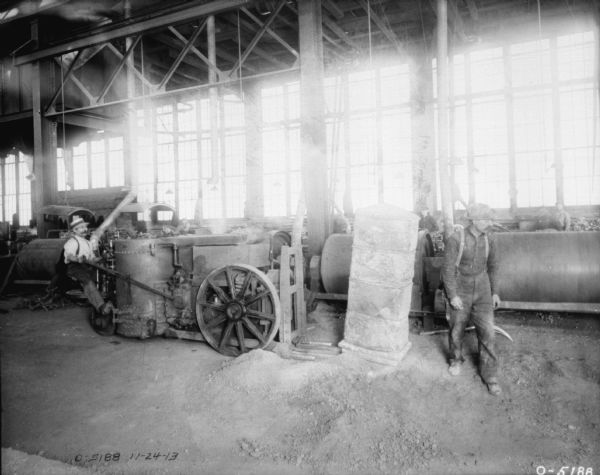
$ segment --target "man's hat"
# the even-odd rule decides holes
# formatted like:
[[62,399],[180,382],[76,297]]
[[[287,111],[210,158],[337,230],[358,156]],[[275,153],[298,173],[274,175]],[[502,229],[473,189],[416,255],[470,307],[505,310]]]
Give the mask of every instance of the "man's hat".
[[74,215],[71,222],[70,227],[71,232],[74,228],[81,224],[85,224],[87,227],[87,224],[82,217],[78,216],[79,215]]
[[494,214],[492,210],[488,205],[481,203],[474,203],[469,205],[467,209],[467,213],[466,217],[470,220],[490,220],[494,219]]

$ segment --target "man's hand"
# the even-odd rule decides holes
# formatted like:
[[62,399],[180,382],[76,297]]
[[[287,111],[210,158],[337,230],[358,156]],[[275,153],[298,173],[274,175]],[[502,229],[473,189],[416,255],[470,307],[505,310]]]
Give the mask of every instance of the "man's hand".
[[501,301],[500,297],[497,294],[493,294],[492,297],[493,308],[495,309],[498,308]]
[[461,298],[458,296],[454,296],[450,301],[450,305],[451,305],[453,309],[460,310],[464,309],[463,308],[463,304]]

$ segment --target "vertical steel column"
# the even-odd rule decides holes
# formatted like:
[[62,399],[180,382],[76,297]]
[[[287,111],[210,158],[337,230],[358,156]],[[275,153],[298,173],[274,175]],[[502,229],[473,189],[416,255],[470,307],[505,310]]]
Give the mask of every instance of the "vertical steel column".
[[[220,175],[219,168],[219,111],[219,107],[218,86],[209,88],[210,130],[211,128],[211,177],[210,181],[214,184],[217,184]],[[215,19],[214,15],[210,15],[207,20],[207,33],[208,55],[209,60],[212,64],[216,64],[216,47],[215,24]],[[208,73],[209,84],[213,84],[217,82],[217,73],[213,68],[209,68]]]
[[[126,151],[125,174],[125,185],[132,190],[137,190],[137,181],[136,132],[136,108],[134,102],[130,102],[126,105],[127,109],[127,117],[128,133],[125,142]],[[133,69],[135,66],[135,50],[128,57],[126,63],[126,75],[127,99],[135,98],[135,76]],[[124,16],[126,19],[131,17],[131,0],[125,0],[124,9]],[[133,41],[129,36],[125,40],[125,47],[128,52]]]
[[329,232],[329,223],[328,208],[326,142],[326,132],[324,114],[324,78],[321,0],[298,0],[300,59],[301,137],[303,187],[306,199],[308,226],[309,255],[319,255]]
[[452,189],[449,176],[448,143],[448,68],[447,64],[448,48],[447,0],[437,0],[437,71],[438,103],[438,145],[439,171],[442,202],[442,208],[444,220],[444,233],[447,239],[452,232],[453,226],[453,206]]
[[[44,108],[52,95],[54,84],[54,70],[51,58],[35,61],[32,65],[32,96],[33,118],[33,140],[34,144],[33,165],[36,177],[32,187],[32,209],[36,215],[39,236],[45,236],[46,232],[42,215],[38,212],[43,206],[55,203],[57,195],[57,162],[56,158],[57,136],[57,126],[56,121],[46,119],[43,115]],[[37,21],[33,21],[31,28],[32,39],[38,39],[38,28]]]

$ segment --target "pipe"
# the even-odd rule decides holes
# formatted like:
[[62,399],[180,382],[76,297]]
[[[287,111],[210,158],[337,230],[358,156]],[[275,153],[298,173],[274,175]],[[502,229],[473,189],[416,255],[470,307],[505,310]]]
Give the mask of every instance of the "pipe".
[[[498,258],[498,294],[503,301],[501,307],[506,309],[600,313],[600,232],[502,232],[495,234]],[[347,293],[352,249],[352,236],[334,234],[326,241],[321,258],[321,277],[325,288],[328,292]],[[435,275],[429,275],[431,281],[439,282]],[[432,266],[432,272],[439,272],[439,267]],[[422,254],[420,260],[427,259],[428,255]]]

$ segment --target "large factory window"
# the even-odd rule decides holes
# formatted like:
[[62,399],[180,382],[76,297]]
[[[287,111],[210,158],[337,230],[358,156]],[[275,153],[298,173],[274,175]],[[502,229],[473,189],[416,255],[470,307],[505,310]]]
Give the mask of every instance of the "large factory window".
[[[600,134],[597,81],[597,32],[588,32],[539,39],[455,55],[451,60],[452,82],[450,101],[450,124],[452,135],[450,154],[455,182],[462,197],[486,202],[495,207],[507,209],[510,205],[510,188],[516,190],[515,204],[520,207],[553,205],[557,198],[557,189],[563,188],[565,205],[585,205],[600,204],[600,168],[598,164]],[[511,187],[510,161],[514,159],[514,182]]]
[[72,178],[68,172],[70,166],[66,162],[66,155],[64,151],[57,152],[57,174],[59,186],[58,190],[66,190],[71,187],[76,190],[81,190],[93,188],[104,188],[108,186],[122,186],[124,182],[124,170],[123,137],[100,136],[92,140],[84,141],[72,148]]
[[28,225],[32,217],[31,200],[31,186],[30,179],[33,178],[32,171],[27,163],[31,164],[31,162],[23,153],[19,152],[14,154],[9,154],[4,158],[0,159],[0,196],[1,200],[0,213],[0,221],[13,222],[13,215],[18,216],[18,221],[20,226]]
[[562,156],[564,183],[564,196],[566,205],[585,205],[600,204],[600,122],[597,67],[598,48],[598,37],[590,31],[582,33],[561,36],[557,37],[557,59],[559,75],[559,93],[560,141]]
[[329,169],[329,182],[336,209],[341,210],[350,200],[354,209],[384,202],[412,209],[413,193],[409,75],[407,65],[395,65],[369,69],[327,78],[325,82],[325,93],[327,113],[327,146]]
[[300,164],[300,135],[299,120],[300,116],[299,97],[299,83],[289,83],[281,86],[264,88],[261,92],[262,132],[263,182],[264,216],[287,216],[295,213],[301,185]]

